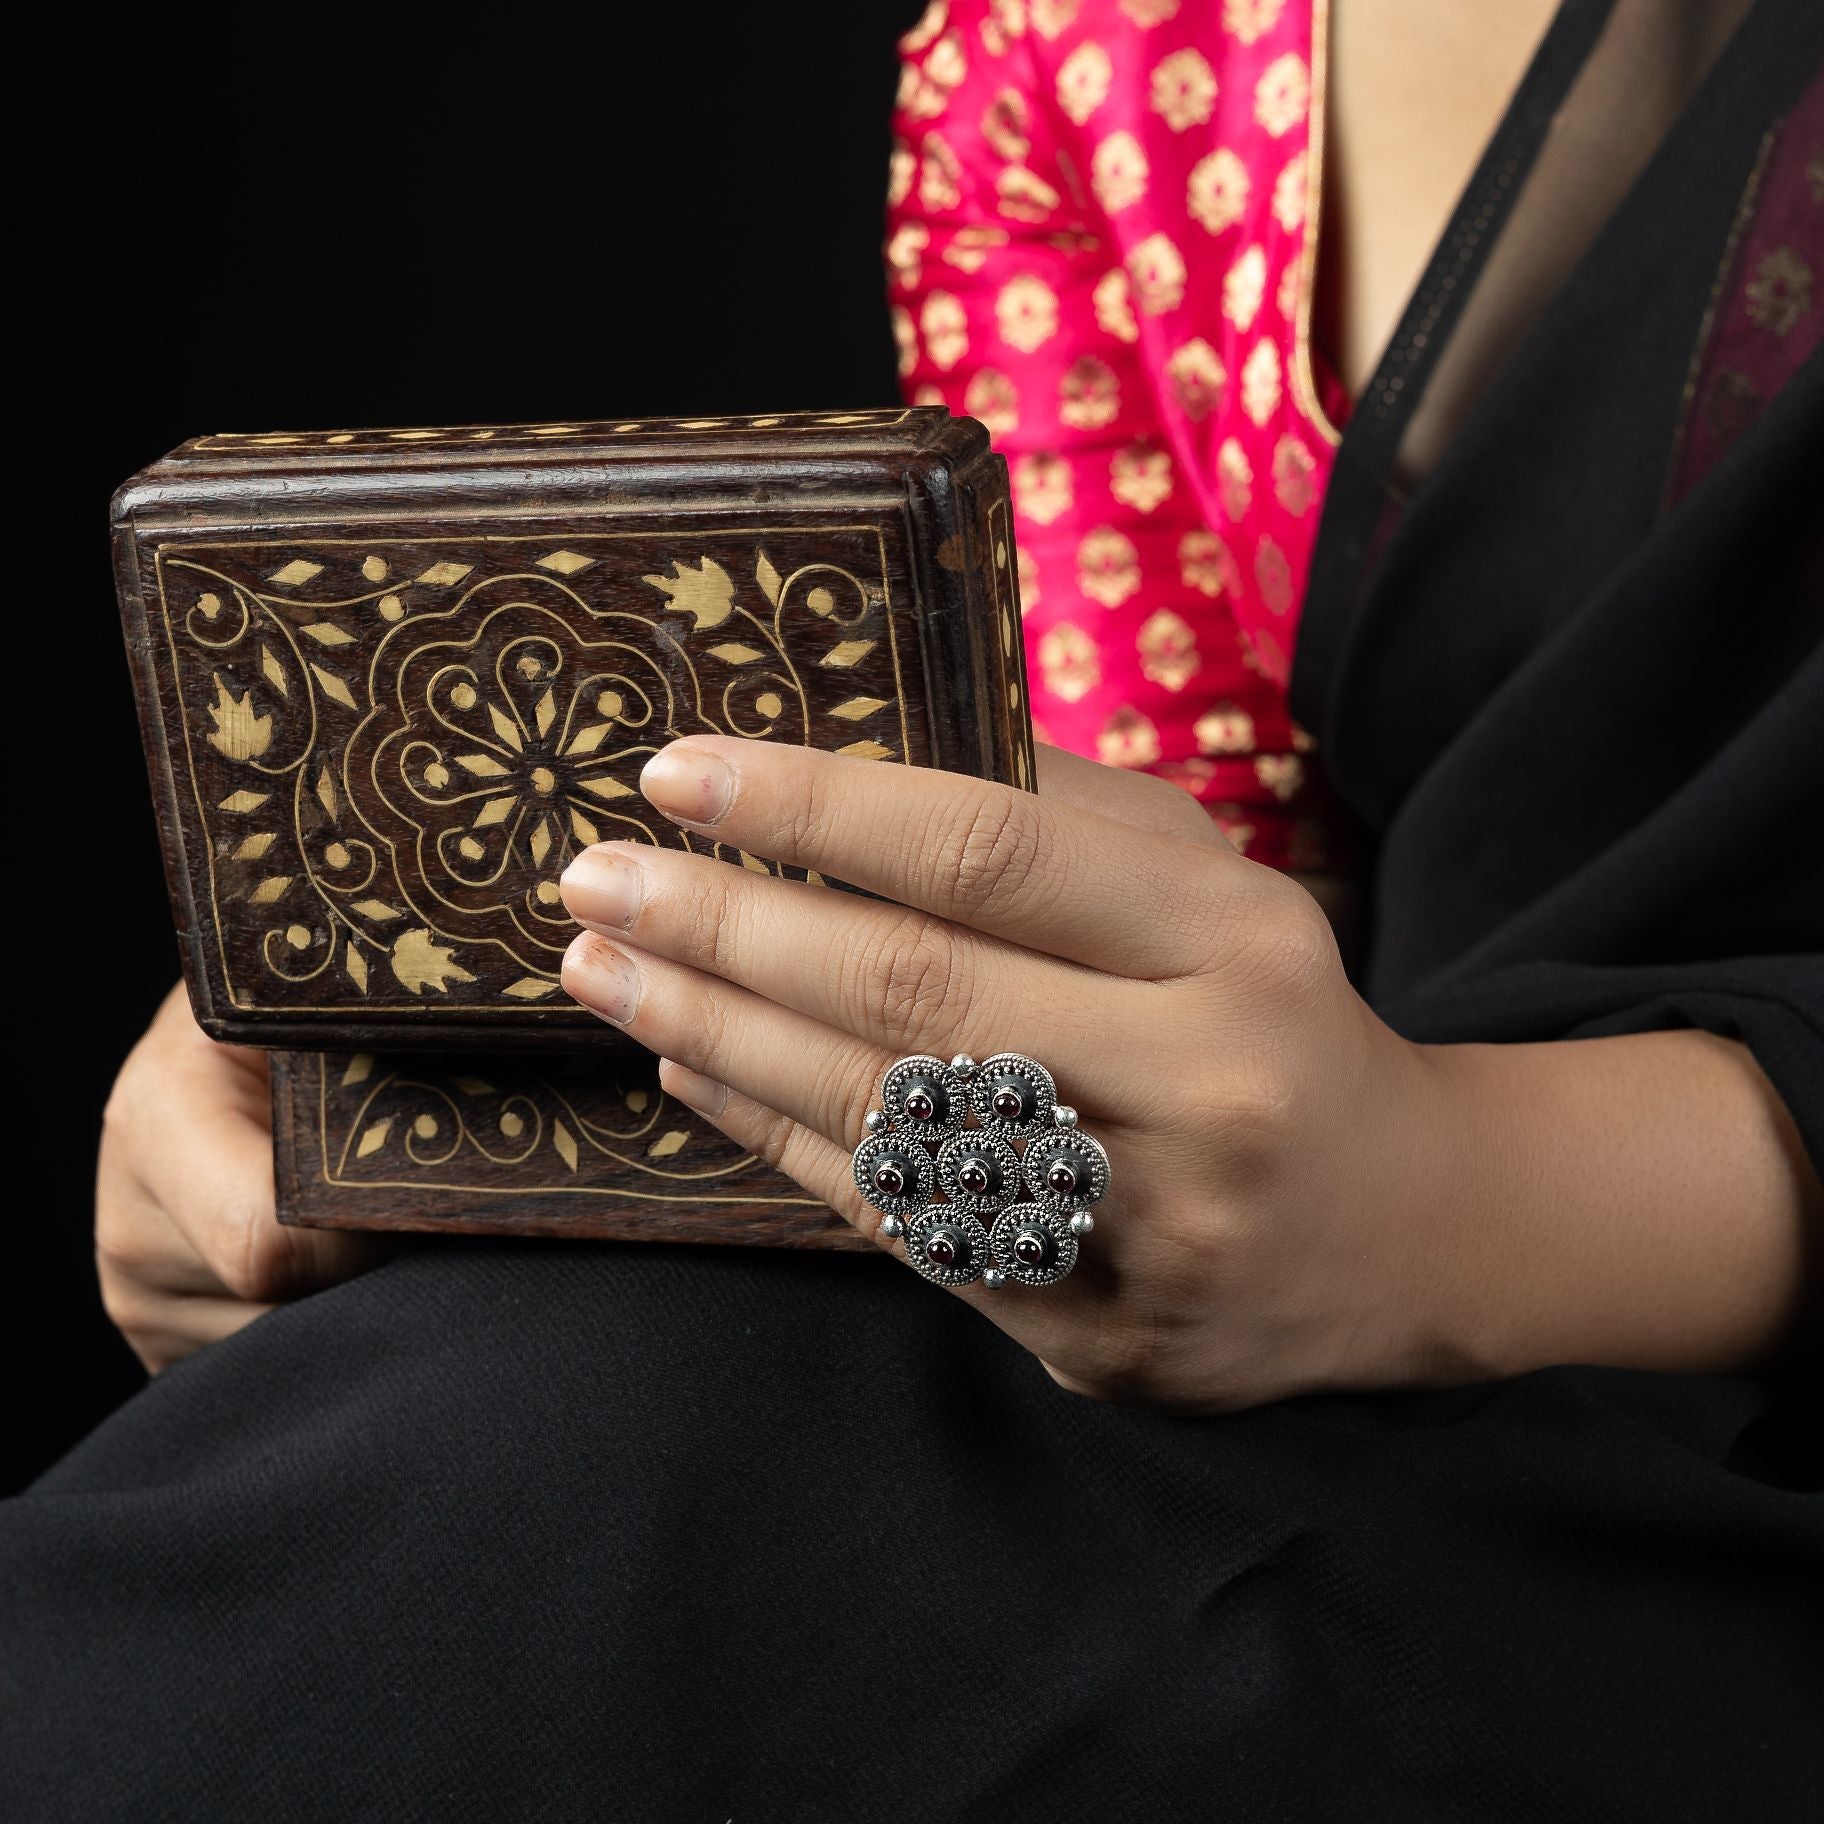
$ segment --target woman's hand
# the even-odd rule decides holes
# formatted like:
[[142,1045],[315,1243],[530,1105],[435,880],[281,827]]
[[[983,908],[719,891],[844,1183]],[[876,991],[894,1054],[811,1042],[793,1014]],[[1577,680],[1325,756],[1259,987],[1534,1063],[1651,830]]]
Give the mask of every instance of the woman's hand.
[[1235,855],[1189,798],[1172,787],[1051,752],[1041,798],[941,773],[893,769],[778,745],[694,738],[655,757],[641,783],[654,804],[688,831],[859,884],[899,903],[883,904],[636,843],[590,849],[565,874],[566,905],[591,930],[571,947],[563,979],[575,996],[664,1056],[665,1087],[877,1239],[880,1219],[856,1194],[849,1159],[886,1066],[903,1054],[1022,1051],[1044,1062],[1113,1160],[1114,1184],[1073,1277],[1047,1290],[968,1288],[961,1293],[1022,1342],[1068,1387],[1200,1407],[1244,1404],[1309,1387],[1407,1378],[1417,1370],[1400,1251],[1386,1242],[1412,1182],[1393,1112],[1425,1099],[1423,1057],[1380,1023],[1347,985],[1325,917],[1302,888]]
[[276,1220],[266,1054],[214,1043],[196,1026],[182,988],[173,989],[119,1074],[106,1110],[97,1179],[96,1238],[98,1268],[105,1309],[152,1373],[249,1323],[273,1304],[352,1276],[383,1258],[388,1248],[379,1238],[283,1227]]
[[1043,1062],[1112,1158],[1113,1186],[1073,1275],[1050,1289],[961,1290],[1074,1390],[1203,1410],[1241,1406],[1309,1389],[1478,1378],[1566,1359],[1687,1367],[1733,1361],[1767,1344],[1796,1299],[1807,1174],[1780,1106],[1741,1047],[1695,1032],[1546,1045],[1420,1047],[1397,1036],[1349,987],[1325,917],[1305,890],[1234,853],[1175,789],[1051,755],[1051,796],[768,743],[690,737],[650,761],[641,786],[686,831],[871,889],[885,904],[646,844],[610,843],[581,854],[564,876],[565,903],[589,931],[570,946],[563,978],[571,994],[663,1056],[665,1087],[878,1241],[880,1219],[856,1194],[850,1160],[886,1066],[904,1054],[1023,1052]]

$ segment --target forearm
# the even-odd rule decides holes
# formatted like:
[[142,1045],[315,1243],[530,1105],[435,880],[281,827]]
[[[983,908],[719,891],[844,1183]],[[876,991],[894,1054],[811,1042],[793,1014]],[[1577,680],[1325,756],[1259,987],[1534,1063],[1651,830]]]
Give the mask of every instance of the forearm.
[[1421,1295],[1433,1321],[1422,1378],[1461,1378],[1465,1369],[1497,1375],[1572,1360],[1662,1370],[1723,1370],[1752,1364],[1790,1333],[1815,1287],[1824,1198],[1789,1115],[1745,1046],[1704,1032],[1672,1031],[1606,1039],[1507,1046],[1467,1045],[1418,1048],[1419,1075],[1430,1080],[1429,1132],[1420,1144],[1430,1188],[1421,1215],[1424,1246],[1415,1251],[1437,1278]]

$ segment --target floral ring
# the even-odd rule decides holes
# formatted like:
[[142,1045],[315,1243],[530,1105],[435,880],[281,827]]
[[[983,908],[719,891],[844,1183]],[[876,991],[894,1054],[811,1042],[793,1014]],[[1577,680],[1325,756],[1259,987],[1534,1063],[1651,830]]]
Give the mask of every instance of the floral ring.
[[853,1159],[853,1178],[862,1197],[881,1214],[880,1236],[904,1243],[907,1261],[923,1276],[943,1286],[1053,1285],[1076,1265],[1079,1241],[1094,1230],[1093,1206],[1107,1194],[1112,1174],[1105,1149],[1078,1125],[1075,1110],[1058,1101],[1055,1079],[1043,1065],[1022,1054],[1004,1051],[979,1064],[964,1054],[947,1063],[923,1054],[901,1059],[888,1069]]

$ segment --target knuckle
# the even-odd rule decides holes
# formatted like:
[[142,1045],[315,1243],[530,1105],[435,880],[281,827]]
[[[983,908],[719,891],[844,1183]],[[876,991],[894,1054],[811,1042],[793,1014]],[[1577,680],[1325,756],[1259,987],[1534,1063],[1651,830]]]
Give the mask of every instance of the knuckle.
[[131,1133],[149,1086],[149,1074],[143,1040],[126,1056],[111,1085],[102,1112],[103,1138],[125,1142]]
[[941,1019],[952,1022],[957,1018],[958,946],[955,935],[944,922],[910,913],[864,944],[859,974],[866,1003],[876,1009],[887,1030],[912,1043],[921,1043]]
[[110,1281],[136,1283],[148,1277],[156,1265],[155,1250],[148,1246],[144,1223],[136,1220],[124,1203],[105,1198],[97,1201],[94,1241],[96,1262],[105,1290]]
[[716,970],[735,948],[735,935],[727,927],[732,922],[727,868],[692,868],[688,871],[656,870],[661,885],[647,893],[628,932],[636,943],[659,941],[693,962],[699,959]]
[[775,1111],[765,1110],[759,1118],[758,1125],[747,1141],[750,1150],[767,1164],[791,1176],[790,1163],[799,1132],[797,1124],[788,1117]]
[[1145,775],[1136,775],[1158,790],[1152,794],[1152,805],[1158,810],[1162,830],[1202,847],[1228,854],[1232,849],[1208,809],[1180,786]]
[[1229,847],[1208,810],[1181,785],[1153,775],[1111,768],[1121,789],[1121,798],[1132,802],[1111,802],[1104,810],[1117,820],[1209,848],[1227,851]]
[[1052,885],[1036,802],[1007,788],[985,787],[971,794],[963,812],[936,852],[947,862],[941,873],[949,881],[947,899],[956,916],[968,922],[1025,905]]
[[266,1303],[285,1297],[287,1290],[287,1259],[282,1237],[273,1234],[270,1209],[261,1210],[253,1202],[236,1200],[221,1207],[213,1217],[201,1242],[204,1259],[228,1295],[241,1302]]
[[1292,882],[1276,878],[1270,896],[1271,916],[1263,922],[1261,937],[1265,951],[1264,966],[1271,980],[1283,992],[1300,998],[1327,985],[1341,965],[1334,934],[1326,914],[1309,893]]
[[792,796],[779,819],[788,855],[800,860],[820,854],[826,826],[826,809],[823,790],[815,778],[807,773],[798,792]]
[[100,1295],[104,1311],[110,1323],[138,1349],[138,1339],[151,1328],[154,1302],[140,1282],[131,1275],[110,1270],[104,1262],[100,1277]]
[[667,1031],[651,1035],[649,1042],[687,1066],[713,1077],[722,1078],[737,1040],[735,1013],[728,997],[715,992],[698,990],[688,993],[687,1004],[666,1021]]
[[709,889],[689,895],[688,909],[680,912],[679,918],[689,958],[699,958],[714,975],[732,979],[739,970],[740,958],[747,949],[747,909],[742,895],[734,891],[724,869],[715,871]]
[[1100,1307],[1092,1324],[1072,1348],[1068,1365],[1062,1369],[1046,1364],[1054,1379],[1069,1391],[1106,1403],[1139,1403],[1155,1401],[1161,1389],[1162,1368],[1158,1326],[1149,1309],[1124,1305]]
[[823,1102],[829,1113],[828,1133],[844,1145],[863,1135],[866,1114],[876,1106],[883,1069],[879,1052],[869,1045],[856,1045],[848,1056],[832,1061],[828,1089]]
[[1225,993],[1283,1010],[1326,985],[1341,968],[1334,936],[1322,909],[1301,887],[1263,868],[1236,869],[1230,859],[1208,865],[1202,891],[1195,895],[1204,932],[1201,971],[1220,978]]

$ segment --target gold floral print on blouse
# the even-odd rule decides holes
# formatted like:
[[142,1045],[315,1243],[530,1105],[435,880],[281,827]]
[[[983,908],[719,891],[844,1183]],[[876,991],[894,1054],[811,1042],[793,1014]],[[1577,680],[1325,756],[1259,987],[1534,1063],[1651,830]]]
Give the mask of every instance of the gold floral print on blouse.
[[1243,520],[1251,508],[1253,475],[1252,466],[1238,439],[1231,437],[1224,440],[1218,450],[1216,467],[1218,496],[1224,516],[1232,522]]
[[1187,207],[1191,216],[1211,234],[1220,234],[1240,220],[1245,213],[1251,188],[1251,180],[1247,168],[1234,152],[1225,148],[1217,148],[1192,168],[1187,181]]
[[1080,540],[1077,553],[1078,585],[1084,596],[1109,608],[1118,607],[1136,591],[1141,583],[1137,548],[1126,535],[1114,527],[1105,525],[1093,529]]
[[996,302],[996,318],[1002,340],[1023,353],[1031,353],[1054,336],[1058,327],[1058,301],[1056,295],[1044,281],[1033,275],[1022,275],[1009,280],[999,293]]
[[1114,499],[1141,514],[1150,514],[1171,497],[1174,488],[1171,459],[1166,450],[1144,444],[1136,444],[1116,453],[1110,461],[1110,492]]
[[941,114],[894,123],[915,162],[909,181],[897,160],[895,225],[916,222],[927,235],[890,235],[891,302],[909,306],[914,368],[904,390],[982,419],[1007,458],[1012,482],[1035,723],[1075,751],[1150,769],[1194,794],[1275,864],[1284,865],[1303,806],[1280,798],[1288,770],[1256,774],[1254,760],[1294,755],[1284,691],[1298,603],[1331,454],[1321,408],[1300,392],[1301,265],[1315,216],[1318,0],[950,0],[920,22],[905,92],[913,111],[944,95]]
[[1155,316],[1177,308],[1183,298],[1186,270],[1182,255],[1168,234],[1158,232],[1141,241],[1128,256],[1128,269],[1141,312]]
[[1237,574],[1234,559],[1223,539],[1208,529],[1194,529],[1183,534],[1178,547],[1180,578],[1185,587],[1195,589],[1212,598],[1234,592]]
[[1784,339],[1812,306],[1813,275],[1810,267],[1792,246],[1783,244],[1772,249],[1758,263],[1746,290],[1748,316],[1754,324]]
[[1219,87],[1208,62],[1198,50],[1186,47],[1163,58],[1154,68],[1150,80],[1150,106],[1176,134],[1204,124],[1211,118]]
[[1168,359],[1166,373],[1173,395],[1181,410],[1194,422],[1201,420],[1220,403],[1227,376],[1220,358],[1208,342],[1198,336],[1179,347]]
[[1146,193],[1149,169],[1144,151],[1131,133],[1118,131],[1101,140],[1091,158],[1091,184],[1097,200],[1108,214],[1113,215],[1138,203]]
[[1082,126],[1106,99],[1112,79],[1112,64],[1106,51],[1098,43],[1086,42],[1071,53],[1060,67],[1056,81],[1056,93],[1060,108],[1077,125]]
[[1174,693],[1181,691],[1202,666],[1194,631],[1180,615],[1169,609],[1160,609],[1150,615],[1137,631],[1136,642],[1143,676]]
[[1281,137],[1304,120],[1310,100],[1309,76],[1304,60],[1295,53],[1286,53],[1269,65],[1260,77],[1255,90],[1254,118],[1268,134],[1276,138]]
[[1092,355],[1083,355],[1067,370],[1060,380],[1058,415],[1063,424],[1076,429],[1098,429],[1114,421],[1120,409],[1120,393],[1117,375],[1105,362]]
[[1101,671],[1098,646],[1094,639],[1073,623],[1066,621],[1056,624],[1041,637],[1035,650],[1044,687],[1067,702],[1077,702],[1100,682]]

